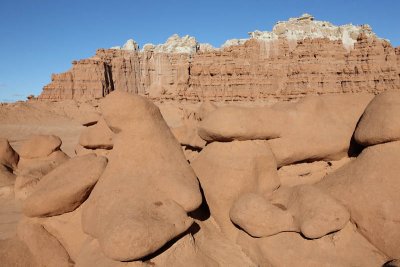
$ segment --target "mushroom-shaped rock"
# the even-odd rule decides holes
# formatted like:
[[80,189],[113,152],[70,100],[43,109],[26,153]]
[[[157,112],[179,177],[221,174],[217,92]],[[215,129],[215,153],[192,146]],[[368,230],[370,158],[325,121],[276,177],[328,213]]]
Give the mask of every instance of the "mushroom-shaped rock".
[[99,178],[107,164],[107,160],[105,157],[97,156],[94,154],[89,154],[84,156],[72,158],[52,171],[42,178],[36,186],[35,191],[27,198],[23,201],[23,210],[24,214],[30,217],[49,216],[62,214],[73,210],[86,200],[91,190]]
[[301,233],[308,238],[319,238],[331,233],[342,229],[346,225],[350,218],[350,215],[346,208],[341,205],[337,200],[313,186],[309,185],[302,185],[295,188],[288,204],[288,211],[292,214]]
[[40,224],[25,219],[19,222],[17,232],[18,238],[24,242],[32,253],[35,260],[38,264],[38,266],[60,267],[64,266],[69,267],[72,263],[68,254],[62,245],[58,241],[58,240],[47,232]]
[[110,129],[104,120],[105,119],[100,119],[96,125],[92,126],[84,129],[80,136],[79,140],[79,144],[85,148],[92,149],[112,149],[113,145],[113,137],[114,133]]
[[20,157],[29,159],[45,157],[49,155],[60,148],[62,143],[61,139],[59,137],[52,135],[36,135],[25,141],[22,145],[19,151]]
[[11,169],[16,169],[18,163],[19,157],[19,156],[10,145],[7,139],[1,138],[0,139],[0,164],[7,167]]
[[232,223],[229,217],[229,210],[239,196],[246,193],[259,192],[268,192],[272,191],[278,187],[280,183],[277,175],[276,162],[274,157],[266,141],[259,140],[257,141],[237,141],[225,143],[214,142],[205,147],[191,164],[200,181],[212,215],[221,228],[222,232],[228,237],[234,240],[237,234],[237,230]]
[[400,166],[399,162],[400,156],[400,142],[398,141],[373,146],[366,148],[362,152],[357,158],[341,168],[325,177],[322,181],[315,185],[319,188],[328,193],[346,206],[350,212],[352,221],[356,223],[360,231],[370,242],[387,255],[393,258],[400,258],[400,178],[399,180]]
[[169,241],[189,228],[193,220],[187,217],[186,213],[199,207],[202,201],[199,185],[196,176],[183,155],[182,149],[165,122],[158,108],[151,102],[144,97],[115,91],[102,100],[100,104],[105,121],[115,134],[114,145],[108,156],[109,162],[103,174],[85,204],[82,216],[83,230],[98,240],[105,255],[115,260],[127,261],[139,259],[156,251]]
[[355,132],[354,137],[357,142],[363,145],[373,145],[393,141],[400,140],[400,93],[387,91],[376,96],[370,103],[365,110]]
[[262,237],[269,236],[286,231],[296,231],[297,227],[294,222],[293,216],[284,208],[281,206],[275,205],[266,200],[262,195],[251,193],[242,196],[236,201],[230,210],[230,217],[233,222],[252,236],[257,237]]

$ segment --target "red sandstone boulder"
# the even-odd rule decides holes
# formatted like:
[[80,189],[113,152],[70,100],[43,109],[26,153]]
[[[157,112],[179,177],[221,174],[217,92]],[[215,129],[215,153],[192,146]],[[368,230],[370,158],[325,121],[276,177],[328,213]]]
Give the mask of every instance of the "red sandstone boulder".
[[187,230],[194,221],[185,214],[195,209],[200,205],[202,200],[197,179],[184,157],[181,147],[174,137],[163,119],[159,110],[154,104],[142,97],[120,92],[114,92],[105,98],[101,104],[102,113],[107,124],[115,133],[113,150],[108,154],[109,162],[104,172],[85,204],[82,217],[83,228],[85,232],[97,239],[104,254],[111,259],[123,261],[140,259],[156,251],[169,241]]
[[52,216],[61,214],[72,211],[85,201],[94,185],[95,185],[107,164],[107,159],[103,157],[90,154],[89,155],[73,158],[62,164],[46,175],[42,177],[36,186],[35,191],[26,198],[23,203],[23,210],[24,214],[30,217]]
[[393,258],[400,258],[400,207],[398,204],[400,201],[400,182],[399,178],[400,168],[399,160],[400,156],[400,142],[391,142],[366,148],[359,157],[323,179],[317,186],[337,199],[347,207],[351,215],[351,220],[357,224],[358,229],[370,242],[387,255]]
[[355,140],[362,145],[372,145],[399,140],[400,140],[400,92],[385,92],[376,96],[367,107],[358,125],[354,135]]
[[277,174],[275,159],[266,141],[238,141],[227,143],[214,142],[205,147],[191,164],[196,174],[200,181],[206,199],[212,215],[225,235],[234,241],[238,231],[229,218],[229,210],[237,199],[243,194],[257,192],[270,192],[279,187],[280,183]]

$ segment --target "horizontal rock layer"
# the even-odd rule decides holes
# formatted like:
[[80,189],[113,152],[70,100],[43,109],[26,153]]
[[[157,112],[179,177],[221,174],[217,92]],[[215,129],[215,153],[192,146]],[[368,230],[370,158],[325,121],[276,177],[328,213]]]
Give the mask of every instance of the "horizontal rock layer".
[[267,39],[256,36],[232,46],[226,46],[220,49],[196,49],[191,53],[158,51],[157,49],[132,50],[116,49],[99,49],[92,58],[72,62],[73,66],[68,72],[52,75],[52,82],[44,87],[39,99],[46,100],[83,99],[102,98],[114,89],[159,98],[199,100],[205,99],[224,100],[259,99],[272,98],[287,99],[300,97],[306,94],[327,94],[353,92],[380,92],[385,90],[400,89],[400,47],[393,48],[388,41],[379,38],[365,30],[360,32],[356,38],[351,40],[316,36],[312,36],[301,39],[292,39],[277,35],[273,38]]

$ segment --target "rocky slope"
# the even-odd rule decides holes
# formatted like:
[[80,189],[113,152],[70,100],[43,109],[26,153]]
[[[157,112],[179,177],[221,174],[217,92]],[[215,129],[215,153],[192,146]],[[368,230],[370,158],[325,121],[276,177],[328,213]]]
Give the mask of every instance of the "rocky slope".
[[325,94],[329,93],[366,92],[379,92],[389,89],[400,89],[400,48],[395,48],[386,40],[377,37],[368,25],[357,26],[351,25],[335,26],[328,22],[314,20],[312,16],[305,14],[300,17],[277,23],[271,32],[254,31],[249,33],[250,38],[229,40],[220,48],[214,48],[208,44],[199,44],[194,37],[173,35],[165,44],[156,45],[146,44],[140,51],[137,44],[131,39],[122,47],[114,47],[110,49],[98,49],[94,57],[73,62],[73,66],[68,72],[52,75],[52,82],[44,87],[39,99],[46,100],[79,99],[90,99],[103,97],[114,90],[119,90],[157,98],[186,99],[197,100],[201,99],[230,100],[275,98],[294,98],[311,93]]

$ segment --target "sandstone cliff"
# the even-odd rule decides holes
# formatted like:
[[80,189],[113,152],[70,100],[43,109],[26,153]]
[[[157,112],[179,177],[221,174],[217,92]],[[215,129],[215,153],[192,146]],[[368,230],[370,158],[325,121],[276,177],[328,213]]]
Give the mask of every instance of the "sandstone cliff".
[[73,62],[73,66],[68,72],[52,75],[52,82],[44,87],[39,100],[86,99],[101,98],[115,89],[158,98],[201,100],[201,99],[230,100],[277,98],[290,99],[311,93],[320,94],[358,92],[379,92],[391,89],[400,89],[400,48],[393,48],[388,41],[377,37],[368,25],[357,26],[351,25],[335,26],[328,22],[314,20],[312,16],[306,14],[299,18],[293,18],[288,21],[277,23],[271,32],[254,31],[249,33],[250,39],[229,40],[220,48],[214,48],[208,44],[199,44],[193,37],[187,36],[181,37],[174,35],[163,45],[146,44],[141,51],[134,41],[130,40],[122,47],[114,47],[110,49],[99,49],[92,58]]

